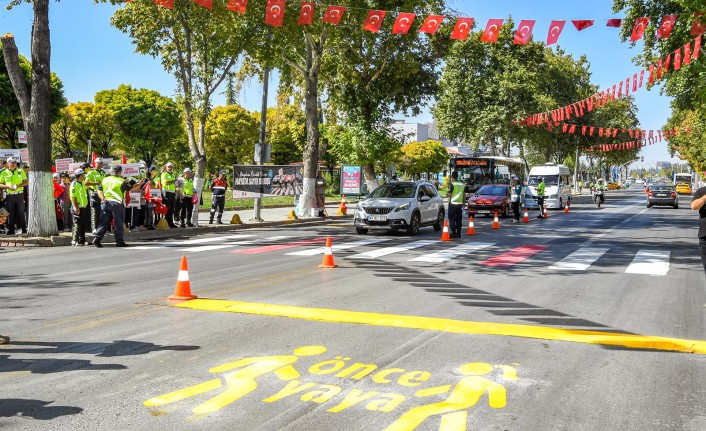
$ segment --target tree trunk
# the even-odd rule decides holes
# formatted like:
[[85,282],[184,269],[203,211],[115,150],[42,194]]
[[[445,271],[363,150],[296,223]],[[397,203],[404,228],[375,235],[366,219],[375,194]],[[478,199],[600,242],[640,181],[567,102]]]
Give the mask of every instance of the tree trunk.
[[53,196],[51,165],[51,133],[50,58],[51,54],[48,10],[49,12],[49,0],[33,0],[34,18],[32,30],[31,49],[32,66],[31,83],[31,91],[29,95],[24,79],[17,80],[21,73],[17,51],[13,36],[8,34],[3,37],[3,46],[7,67],[16,96],[20,102],[21,110],[28,137],[28,148],[30,168],[29,181],[28,235],[46,237],[58,234]]
[[[195,164],[194,189],[194,193],[200,197],[203,189],[207,160],[205,150],[205,136],[206,118],[205,116],[199,120],[198,141],[198,145],[191,146],[192,157]],[[198,227],[198,218],[200,203],[200,198],[194,206],[192,216],[192,224]],[[193,136],[193,123],[192,121],[190,135]],[[190,136],[190,145],[193,139]]]
[[365,182],[369,192],[371,192],[377,188],[379,184],[378,183],[375,175],[374,166],[369,163],[367,164],[363,164],[362,169],[364,177]]

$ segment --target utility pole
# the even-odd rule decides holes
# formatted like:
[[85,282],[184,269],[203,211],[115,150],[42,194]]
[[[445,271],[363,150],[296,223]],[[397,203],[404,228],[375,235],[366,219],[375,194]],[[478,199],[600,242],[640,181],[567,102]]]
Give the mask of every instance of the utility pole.
[[[257,165],[262,165],[267,153],[265,146],[268,98],[269,76],[270,70],[269,63],[267,60],[264,65],[263,76],[263,85],[261,109],[261,113],[260,130],[258,144],[256,151],[256,161]],[[261,217],[262,197],[256,197],[254,201],[254,221],[264,221]],[[272,36],[271,29],[268,28],[267,39],[267,44],[269,45]],[[260,195],[262,194],[264,185],[260,184]]]
[[578,188],[578,178],[579,158],[579,146],[577,145],[575,160],[574,184],[574,192],[581,192]]

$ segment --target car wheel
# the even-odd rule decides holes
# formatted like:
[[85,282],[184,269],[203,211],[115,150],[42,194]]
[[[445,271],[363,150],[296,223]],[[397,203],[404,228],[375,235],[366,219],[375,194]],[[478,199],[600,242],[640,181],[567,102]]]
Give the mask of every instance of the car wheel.
[[437,221],[433,226],[434,230],[438,232],[438,231],[442,231],[445,218],[444,210],[440,210],[437,217]]
[[503,218],[507,218],[509,216],[510,212],[510,203],[506,204],[503,210],[502,216]]
[[651,208],[652,206],[653,205],[648,203],[647,206],[647,208]]
[[357,234],[363,235],[367,234],[368,230],[368,229],[360,227],[356,227],[356,230]]
[[414,213],[411,218],[409,227],[407,228],[407,232],[411,235],[416,235],[419,233],[420,225],[420,216],[418,213]]

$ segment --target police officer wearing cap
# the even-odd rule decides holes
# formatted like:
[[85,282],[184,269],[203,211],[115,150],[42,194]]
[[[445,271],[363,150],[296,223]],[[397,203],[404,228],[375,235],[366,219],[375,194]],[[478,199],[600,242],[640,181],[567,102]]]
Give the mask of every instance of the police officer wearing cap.
[[224,171],[218,171],[218,177],[213,180],[210,186],[210,190],[213,192],[212,197],[212,207],[210,213],[210,217],[209,224],[213,224],[214,217],[217,213],[217,223],[222,225],[222,216],[224,209],[227,185]]
[[103,171],[104,161],[101,157],[95,158],[95,168],[86,172],[86,176],[85,185],[89,192],[91,212],[91,228],[95,234],[95,232],[98,226],[101,210],[101,201],[97,191],[98,187],[106,176]]
[[179,217],[180,221],[180,227],[196,227],[191,223],[194,205],[192,199],[194,194],[193,173],[189,167],[183,170],[183,175],[180,179],[181,185],[181,196],[182,194]]
[[545,189],[545,184],[544,180],[542,176],[538,176],[537,179],[539,182],[536,188],[537,194],[537,201],[539,209],[539,214],[537,218],[544,218],[544,211]]
[[86,244],[86,240],[85,233],[89,226],[90,222],[90,215],[88,205],[88,195],[84,184],[85,180],[85,171],[82,169],[77,169],[74,173],[74,180],[70,186],[69,192],[71,203],[71,213],[73,222],[72,235],[72,246],[82,246]]
[[175,228],[177,227],[174,221],[174,215],[176,203],[176,177],[173,171],[173,164],[169,161],[165,166],[160,178],[162,190],[164,191],[164,203],[167,207],[168,210],[166,215],[166,219],[170,228]]
[[27,174],[22,169],[18,168],[17,160],[13,157],[9,157],[7,160],[8,167],[0,173],[0,189],[3,189],[5,193],[5,207],[9,214],[7,235],[14,235],[16,227],[20,229],[22,233],[27,233],[25,221],[25,212],[24,189],[28,184]]
[[137,190],[144,184],[145,180],[141,180],[137,183],[133,180],[129,181],[121,177],[122,171],[122,166],[116,165],[111,168],[111,174],[105,178],[103,180],[97,189],[101,203],[101,215],[98,228],[92,244],[99,248],[102,247],[101,241],[108,230],[110,226],[110,222],[114,220],[116,247],[126,247],[127,245],[124,241],[124,223],[125,209],[124,205],[125,193],[130,191]]

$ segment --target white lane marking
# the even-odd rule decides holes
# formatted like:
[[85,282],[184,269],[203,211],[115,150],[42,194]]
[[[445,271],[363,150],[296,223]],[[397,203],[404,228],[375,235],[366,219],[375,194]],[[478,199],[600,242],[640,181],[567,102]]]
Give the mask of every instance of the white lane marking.
[[582,247],[559,261],[548,267],[551,270],[567,270],[584,271],[607,252],[608,252],[609,248],[588,247]]
[[440,242],[437,240],[422,240],[396,246],[384,248],[370,251],[350,256],[347,258],[354,259],[372,259],[417,248],[422,247]]
[[[610,235],[617,230],[622,226],[627,224],[637,217],[642,214],[648,210],[647,207],[641,211],[633,216],[623,221],[614,227],[594,236],[589,240],[582,244],[581,243],[581,247],[585,247],[590,245],[594,242],[605,237],[605,236]],[[630,208],[629,206],[625,209]],[[615,211],[618,212],[623,212],[621,211]]]
[[[332,248],[334,252],[374,244],[389,241],[391,240],[387,238],[380,238],[378,239],[369,239],[363,240],[347,243],[334,245]],[[286,253],[286,255],[303,256],[313,256],[318,255],[323,253],[323,249],[320,247],[313,249],[300,251],[296,252]]]
[[256,235],[249,235],[240,234],[236,235],[230,235],[214,237],[194,239],[181,241],[172,241],[152,242],[148,243],[151,245],[137,246],[131,247],[131,249],[140,250],[149,250],[170,247],[175,247],[209,243],[226,241],[228,240],[235,239],[250,238],[258,236]]
[[238,241],[215,245],[197,246],[179,249],[175,251],[194,252],[201,252],[229,248],[237,246],[246,245],[254,245],[259,244],[263,241],[276,241],[289,238],[292,238],[292,236],[276,236],[268,238],[263,238],[256,240]]
[[441,263],[461,255],[471,253],[475,251],[490,247],[496,245],[493,243],[476,243],[472,244],[463,244],[446,250],[442,250],[431,254],[420,256],[409,261],[421,262]]
[[625,273],[659,276],[667,275],[670,268],[670,258],[671,252],[662,250],[639,250],[632,262],[625,271]]

